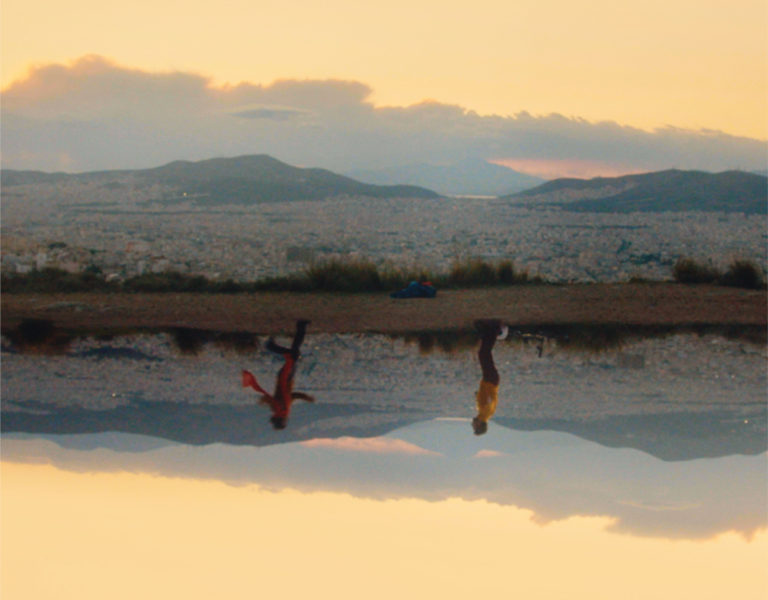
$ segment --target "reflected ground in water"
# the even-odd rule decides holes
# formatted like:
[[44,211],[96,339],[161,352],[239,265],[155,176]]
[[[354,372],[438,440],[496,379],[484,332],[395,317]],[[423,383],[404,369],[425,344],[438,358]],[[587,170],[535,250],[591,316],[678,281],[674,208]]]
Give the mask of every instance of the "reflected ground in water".
[[[189,344],[170,334],[74,340],[59,354],[17,353],[7,340],[3,351],[3,401],[4,521],[48,528],[36,537],[36,549],[53,553],[64,534],[89,532],[102,513],[117,514],[130,494],[151,514],[137,510],[121,516],[141,536],[169,552],[179,552],[180,538],[166,525],[185,513],[188,526],[212,536],[194,539],[199,545],[224,544],[225,550],[201,551],[186,567],[216,566],[243,595],[250,576],[228,572],[248,554],[248,572],[260,578],[283,571],[268,549],[292,544],[289,554],[305,546],[319,552],[318,589],[350,597],[362,588],[349,569],[419,587],[425,574],[437,579],[427,589],[451,597],[468,593],[518,591],[530,597],[610,597],[626,591],[628,576],[642,597],[677,597],[700,584],[699,596],[763,597],[767,589],[760,565],[766,557],[766,354],[764,344],[697,333],[627,338],[599,352],[573,349],[562,332],[544,332],[544,342],[521,336],[497,342],[493,354],[501,378],[498,407],[486,436],[474,436],[470,425],[480,373],[476,337],[421,335],[411,340],[369,335],[307,335],[296,385],[317,397],[317,405],[296,405],[288,429],[274,432],[251,391],[240,388],[239,369],[248,368],[268,381],[282,362],[254,344],[225,345],[220,338]],[[26,572],[39,563],[18,526],[3,535],[5,562]],[[144,578],[167,582],[146,561],[136,556],[129,560]],[[378,561],[373,567],[348,554],[349,544]],[[508,573],[510,561],[526,567],[510,581],[491,572]],[[49,519],[24,512],[37,502],[50,512]],[[332,543],[319,537],[330,520],[336,524]],[[73,560],[72,572],[89,572],[86,550],[82,562]],[[623,582],[594,569],[610,563]],[[266,510],[283,526],[278,532],[259,513]],[[248,522],[235,525],[221,516],[229,511]],[[136,542],[114,537],[115,551]],[[559,589],[550,581],[552,573],[564,573]],[[87,509],[88,496],[108,503]],[[451,579],[460,573],[477,585]],[[683,565],[697,560],[695,573]]]

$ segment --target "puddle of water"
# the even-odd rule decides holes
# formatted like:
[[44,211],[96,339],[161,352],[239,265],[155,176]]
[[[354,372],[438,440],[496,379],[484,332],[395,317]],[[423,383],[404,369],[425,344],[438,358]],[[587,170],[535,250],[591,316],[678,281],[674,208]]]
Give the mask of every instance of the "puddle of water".
[[[295,404],[288,431],[274,433],[267,424],[268,411],[257,405],[258,395],[241,387],[240,370],[247,369],[269,385],[283,361],[253,343],[244,355],[237,344],[201,343],[194,354],[179,346],[176,334],[73,339],[64,355],[3,353],[3,431],[34,431],[83,433],[111,430],[126,431],[196,444],[221,442],[260,445],[320,436],[379,435],[398,426],[438,417],[472,417],[481,370],[475,344],[425,356],[410,340],[374,335],[308,335],[296,372],[296,388],[317,398],[315,405]],[[515,338],[496,342],[493,353],[500,378],[497,410],[491,422],[521,430],[548,429],[571,432],[608,445],[635,447],[673,460],[737,452],[749,454],[766,450],[766,351],[762,346],[715,336],[686,334],[626,341],[620,348],[597,353],[572,351],[549,339],[542,348]]]
[[[641,597],[679,597],[730,594],[743,599],[765,597],[763,570],[768,553],[766,530],[766,346],[698,331],[645,337],[630,336],[598,352],[552,335],[541,340],[521,335],[496,342],[492,353],[499,376],[498,405],[486,435],[474,436],[471,424],[481,372],[477,336],[398,338],[376,335],[307,335],[296,370],[296,389],[316,396],[315,404],[296,403],[286,430],[274,431],[254,392],[241,386],[240,371],[245,367],[269,383],[284,361],[263,349],[257,337],[228,339],[198,332],[72,338],[54,353],[18,352],[9,338],[2,345],[2,427],[4,595],[45,599],[77,586],[79,598],[101,598],[115,593],[115,580],[128,595],[164,590],[161,595],[250,597],[254,594],[389,597],[406,589],[452,599],[476,593],[530,597],[615,597],[627,594],[627,580]],[[311,591],[294,582],[296,568],[311,582]],[[371,580],[388,582],[369,592]],[[309,566],[295,558],[311,554]],[[510,564],[520,569],[510,581]]]

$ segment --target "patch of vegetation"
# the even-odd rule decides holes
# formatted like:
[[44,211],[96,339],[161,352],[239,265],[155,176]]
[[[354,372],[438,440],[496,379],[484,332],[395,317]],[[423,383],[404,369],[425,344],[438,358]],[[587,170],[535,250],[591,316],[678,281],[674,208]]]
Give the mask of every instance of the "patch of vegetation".
[[766,289],[766,280],[765,275],[759,267],[750,261],[742,260],[736,260],[733,261],[727,270],[720,278],[720,283],[723,285],[749,289]]
[[678,259],[673,268],[673,279],[679,283],[693,284],[716,283],[721,275],[711,262],[707,263],[699,262],[691,258],[686,257]]
[[710,262],[703,263],[687,257],[679,259],[673,267],[673,279],[679,283],[692,284],[711,284],[758,290],[766,289],[766,278],[762,269],[753,262],[741,259],[735,259],[724,273]]
[[90,268],[78,273],[70,273],[60,269],[47,268],[40,270],[33,270],[26,274],[2,274],[2,290],[6,293],[52,293],[103,292],[120,291],[120,286],[115,283],[106,281],[100,272]]
[[512,261],[506,260],[494,264],[478,259],[468,259],[464,261],[458,261],[453,264],[447,276],[437,278],[444,287],[455,288],[480,287],[489,287],[503,285],[512,285],[533,282],[542,283],[541,279],[537,277],[530,279],[527,271],[517,272]]
[[382,291],[383,287],[383,279],[376,265],[366,260],[353,260],[347,261],[335,259],[330,261],[314,264],[308,267],[305,274],[309,290],[316,290],[350,292],[369,291]]
[[[123,281],[108,281],[98,267],[90,267],[79,273],[69,273],[59,269],[49,268],[32,271],[26,274],[2,274],[2,291],[6,293],[65,293],[90,292],[165,293],[200,293],[221,294],[252,293],[261,291],[368,293],[396,291],[414,281],[429,282],[439,289],[482,288],[502,286],[549,283],[538,276],[530,276],[527,270],[518,270],[511,260],[491,261],[472,258],[454,262],[447,272],[431,272],[426,269],[411,268],[381,267],[366,259],[335,259],[314,263],[302,271],[292,274],[253,281],[213,280],[201,275],[191,275],[173,271],[142,274]],[[766,278],[762,268],[749,261],[735,260],[724,273],[709,262],[700,262],[690,258],[680,258],[672,268],[675,282],[690,284],[705,283],[753,289],[766,289]]]
[[230,279],[223,281],[217,281],[211,280],[201,275],[186,275],[172,270],[160,273],[147,273],[125,280],[122,284],[122,290],[128,292],[142,292],[146,293],[163,292],[196,293],[236,293],[248,291],[247,284],[237,283]]
[[70,336],[64,334],[56,329],[52,321],[43,319],[25,319],[13,331],[3,331],[3,335],[7,337],[16,350],[23,353],[46,354],[61,354],[67,350],[72,340]]

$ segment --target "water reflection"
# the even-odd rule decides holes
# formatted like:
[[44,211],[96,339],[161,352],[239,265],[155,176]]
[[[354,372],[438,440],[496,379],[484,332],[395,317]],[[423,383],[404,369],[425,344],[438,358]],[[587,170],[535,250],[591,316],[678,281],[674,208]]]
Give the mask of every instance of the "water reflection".
[[749,538],[766,525],[766,454],[691,461],[666,462],[635,450],[609,448],[560,432],[517,432],[501,426],[492,427],[482,439],[467,435],[469,419],[436,419],[411,425],[380,436],[367,438],[343,437],[313,439],[258,448],[220,444],[193,447],[147,437],[112,432],[86,435],[52,435],[6,434],[3,439],[3,460],[15,462],[45,463],[76,472],[113,472],[126,471],[174,477],[217,480],[236,485],[256,484],[265,489],[337,492],[377,500],[411,498],[438,501],[453,498],[480,500],[529,510],[538,524],[579,516],[610,517],[609,530],[647,537],[702,539],[733,530]]
[[[192,444],[223,443],[261,445],[323,437],[375,437],[406,425],[440,417],[473,416],[468,400],[476,397],[483,359],[476,331],[472,346],[446,354],[419,355],[407,342],[382,336],[350,335],[308,335],[302,346],[303,359],[294,366],[305,392],[321,399],[317,404],[292,406],[290,428],[276,433],[256,407],[253,392],[242,389],[239,374],[244,355],[219,345],[207,344],[194,356],[178,350],[173,335],[75,339],[65,355],[20,354],[4,349],[2,376],[2,431],[84,433],[117,430]],[[523,431],[548,430],[568,432],[608,446],[636,448],[668,461],[735,454],[758,454],[766,451],[766,347],[714,336],[687,335],[641,340],[601,354],[561,351],[557,342],[548,341],[543,356],[516,342],[521,338],[512,335],[493,344],[493,366],[505,379],[503,400],[495,409],[492,423]],[[267,350],[249,353],[248,360],[258,374],[282,369],[284,360]]]
[[[701,338],[714,337],[764,347],[768,341],[768,331],[764,326],[737,323],[720,325],[694,323],[690,324],[650,325],[626,324],[552,323],[533,326],[520,326],[516,324],[505,324],[509,329],[507,341],[515,343],[519,342],[526,346],[534,344],[540,358],[545,348],[582,353],[600,353],[617,350],[644,340],[661,339],[676,336]],[[445,331],[423,331],[410,333],[402,336],[407,342],[416,344],[422,354],[429,355],[436,351],[453,353],[475,347],[477,340],[477,331],[449,330]]]
[[[480,326],[450,353],[421,354],[404,340],[381,336],[295,335],[291,348],[270,344],[247,355],[256,373],[292,371],[319,403],[293,405],[287,430],[273,430],[237,377],[244,358],[240,350],[206,342],[184,352],[173,334],[71,340],[60,354],[22,354],[3,346],[2,415],[4,595],[8,597],[58,597],[78,585],[79,597],[115,597],[115,580],[127,596],[250,597],[256,587],[263,595],[333,595],[337,597],[392,597],[407,589],[422,597],[513,594],[529,597],[623,597],[629,583],[638,597],[765,597],[763,568],[766,557],[766,458],[765,347],[719,336],[679,335],[627,341],[603,353],[562,351],[558,338],[546,338],[546,353],[518,344],[522,336],[498,339],[498,324]],[[502,387],[502,401],[487,413],[492,422],[483,436],[471,435],[479,373],[483,382]],[[302,581],[294,583],[297,550],[301,557]],[[371,580],[389,582],[368,593]]]
[[287,348],[279,345],[271,337],[267,342],[266,346],[269,351],[282,356],[285,362],[279,371],[276,379],[275,392],[271,395],[261,387],[253,374],[246,370],[242,370],[242,387],[250,387],[261,394],[259,402],[270,407],[272,414],[270,421],[274,429],[279,430],[285,429],[291,410],[293,400],[298,399],[313,403],[315,398],[305,393],[293,391],[296,364],[300,357],[300,348],[306,333],[309,320],[297,320],[296,329],[291,346]]
[[695,542],[640,538],[605,531],[611,517],[575,517],[543,526],[533,521],[528,510],[480,501],[452,499],[431,502],[410,498],[381,502],[337,493],[284,490],[273,492],[254,485],[229,486],[210,480],[149,476],[137,471],[74,473],[49,466],[2,463],[4,598],[104,598],[169,597],[200,598],[300,597],[369,598],[417,597],[464,598],[479,594],[488,597],[559,598],[718,598],[761,599],[765,597],[764,565],[768,546],[765,531],[748,540],[730,533]]
[[495,413],[498,401],[498,393],[500,381],[500,377],[495,365],[492,351],[497,339],[506,335],[506,329],[499,320],[479,320],[474,323],[480,335],[480,346],[478,352],[478,358],[480,363],[482,375],[476,395],[476,401],[477,413],[472,420],[472,425],[475,435],[481,435],[486,433],[488,429],[488,422]]

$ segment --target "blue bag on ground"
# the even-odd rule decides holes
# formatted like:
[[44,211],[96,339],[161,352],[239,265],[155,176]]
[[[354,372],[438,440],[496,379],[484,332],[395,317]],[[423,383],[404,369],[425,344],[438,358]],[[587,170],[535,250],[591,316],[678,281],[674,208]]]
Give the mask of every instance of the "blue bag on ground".
[[427,282],[423,282],[412,281],[408,286],[389,295],[393,298],[432,298],[436,296],[437,291],[434,286]]

